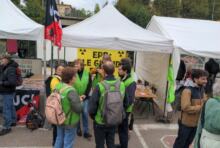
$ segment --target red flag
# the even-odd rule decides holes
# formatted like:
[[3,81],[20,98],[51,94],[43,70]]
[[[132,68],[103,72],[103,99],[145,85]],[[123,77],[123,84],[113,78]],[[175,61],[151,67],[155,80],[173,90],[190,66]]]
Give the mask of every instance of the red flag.
[[45,25],[45,39],[51,40],[54,44],[60,48],[61,48],[62,44],[61,45],[62,35],[62,28],[59,14],[57,8],[57,6],[55,0],[47,0],[46,6],[46,10]]

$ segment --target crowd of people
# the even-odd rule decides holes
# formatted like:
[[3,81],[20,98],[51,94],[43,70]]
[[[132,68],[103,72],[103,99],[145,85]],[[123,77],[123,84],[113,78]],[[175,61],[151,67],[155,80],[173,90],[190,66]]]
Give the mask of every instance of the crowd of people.
[[[65,147],[66,148],[70,147],[71,148],[73,147],[76,135],[81,136],[89,140],[92,136],[89,130],[89,115],[93,121],[93,125],[95,141],[97,148],[104,148],[106,144],[108,148],[118,147],[123,148],[128,148],[128,119],[129,115],[132,111],[136,86],[135,82],[131,75],[132,65],[130,59],[126,58],[121,60],[118,72],[120,79],[114,77],[115,67],[111,59],[108,55],[104,55],[100,66],[96,70],[96,72],[91,73],[84,68],[83,60],[79,59],[75,60],[71,66],[63,68],[65,67],[58,66],[56,69],[56,73],[52,77],[50,85],[51,92],[54,90],[59,90],[66,85],[72,86],[72,88],[60,95],[69,100],[65,102],[62,101],[63,108],[68,108],[71,110],[72,116],[68,116],[66,120],[63,125],[53,125],[53,144],[55,148]],[[107,85],[116,92],[118,82],[119,84],[120,95],[123,103],[123,108],[125,115],[122,120],[120,124],[112,125],[106,124],[103,114],[105,110],[103,101],[104,103],[105,96],[108,90]],[[118,131],[120,141],[120,145],[115,145],[115,133],[117,129]],[[118,110],[117,114],[120,114],[120,110]],[[62,68],[62,74],[59,72]],[[83,126],[81,127],[81,122]],[[68,114],[68,111],[65,112]]]
[[[62,109],[65,115],[65,121],[61,124],[53,124],[53,138],[52,145],[56,148],[62,148],[60,147],[70,148],[74,147],[76,136],[82,136],[86,139],[90,140],[92,136],[89,129],[89,116],[93,121],[93,128],[96,148],[104,148],[105,144],[109,148],[128,148],[129,134],[129,118],[133,110],[136,86],[136,83],[132,74],[132,66],[130,58],[121,59],[118,69],[118,79],[115,75],[115,65],[111,60],[110,56],[105,54],[99,66],[91,71],[85,70],[83,59],[77,59],[71,65],[65,66],[58,65],[55,69],[55,74],[49,77],[45,82],[47,98],[55,91],[60,93]],[[180,72],[178,76],[179,84],[184,86],[181,92],[180,105],[178,112],[178,126],[179,124],[178,134],[173,146],[175,148],[187,148],[194,142],[194,148],[207,148],[211,145],[212,148],[216,148],[220,147],[220,85],[218,81],[215,82],[216,75],[219,70],[219,65],[213,64],[213,60],[209,60],[205,66],[205,70],[198,69],[194,69],[190,66],[184,68],[184,62],[181,60]],[[11,127],[16,125],[16,117],[15,108],[13,104],[13,100],[15,96],[15,91],[18,84],[17,73],[18,64],[12,60],[10,56],[6,55],[1,57],[0,74],[0,94],[3,98],[3,117],[4,121],[2,130],[0,132],[0,137],[11,132]],[[115,145],[115,137],[117,131],[119,138],[119,144]],[[213,65],[218,67],[213,69]]]
[[[56,124],[52,124],[53,130],[53,138],[52,145],[56,148],[62,148],[60,147],[70,148],[74,147],[75,137],[78,136],[82,136],[89,141],[92,136],[89,130],[89,115],[93,121],[94,134],[96,146],[98,148],[104,148],[106,144],[108,148],[118,147],[123,148],[128,148],[128,136],[129,126],[128,119],[133,107],[136,84],[131,74],[132,68],[131,60],[127,58],[122,59],[118,71],[119,78],[114,77],[115,67],[109,55],[105,54],[99,66],[91,72],[85,69],[83,59],[76,59],[72,64],[65,66],[58,65],[55,69],[55,73],[45,81],[46,95],[48,97],[55,91],[59,92],[62,98],[61,103],[62,109],[66,117],[64,122],[60,125]],[[11,126],[16,125],[16,117],[15,108],[13,104],[13,100],[15,96],[16,82],[16,69],[19,65],[9,57],[11,56],[6,55],[1,57],[0,78],[0,94],[3,98],[3,120],[4,118],[3,128],[0,132],[0,137],[11,132]],[[110,94],[114,96],[118,89],[119,97],[121,104],[122,110],[117,110],[114,114],[123,114],[121,121],[111,125],[106,123],[107,117],[103,116],[103,112],[107,112],[106,98],[105,95],[108,93],[113,92],[115,93]],[[120,141],[120,145],[115,145],[115,134],[117,130]],[[111,107],[117,107],[118,103]],[[80,127],[82,122],[82,128]],[[109,111],[111,115],[111,111]],[[117,92],[116,97],[117,99]]]

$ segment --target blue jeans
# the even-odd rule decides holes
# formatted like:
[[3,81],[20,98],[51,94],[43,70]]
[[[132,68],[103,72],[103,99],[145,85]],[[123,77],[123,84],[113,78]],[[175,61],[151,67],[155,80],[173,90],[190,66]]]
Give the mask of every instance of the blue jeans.
[[4,129],[9,129],[11,128],[11,124],[14,123],[16,123],[16,111],[13,103],[15,95],[15,93],[10,93],[12,94],[0,94],[2,96],[3,100],[3,117],[4,121],[3,126]]
[[76,135],[76,128],[69,128],[58,126],[57,127],[57,136],[55,144],[55,146],[53,147],[58,148],[75,148],[73,147]]
[[[88,120],[88,101],[90,100],[86,99],[83,103],[83,110],[82,115],[83,129],[83,133],[85,134],[89,133]],[[77,128],[77,130],[80,130],[80,123],[79,121]]]

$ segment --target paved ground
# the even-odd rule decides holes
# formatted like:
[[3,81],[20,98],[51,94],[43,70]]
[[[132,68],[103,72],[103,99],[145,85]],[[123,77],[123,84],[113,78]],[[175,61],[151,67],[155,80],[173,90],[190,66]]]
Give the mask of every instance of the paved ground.
[[[171,148],[177,132],[177,128],[178,128],[176,124],[166,124],[156,123],[150,119],[137,119],[135,122],[134,129],[130,134],[129,148]],[[47,129],[39,129],[32,132],[25,127],[23,126],[18,126],[14,128],[13,129],[12,133],[9,134],[5,136],[0,137],[0,147],[51,147],[52,133],[52,131]],[[76,141],[75,148],[88,148],[88,146],[91,148],[95,148],[94,136],[90,141],[89,141],[81,137],[77,137]],[[118,137],[116,134],[116,143],[118,143]]]
[[[174,115],[174,119],[171,124],[167,124],[159,123],[155,122],[155,117],[157,114],[153,116],[149,109],[143,110],[139,107],[136,109],[134,130],[130,133],[129,148],[172,148],[173,143],[175,139],[178,128],[176,124],[176,118]],[[51,147],[52,135],[52,131],[47,129],[39,129],[32,132],[23,126],[18,126],[13,129],[11,133],[5,136],[0,137],[0,147],[29,147],[27,148],[34,147],[36,148],[41,147]],[[82,137],[77,137],[75,145],[75,148],[88,148],[95,148],[94,135],[90,142]],[[0,126],[2,123],[2,116],[0,113]],[[92,124],[90,124],[91,133],[93,134],[92,128]],[[118,143],[118,135],[116,135],[116,143]]]
[[[161,124],[140,124],[142,125],[135,124],[134,129],[134,131],[130,133],[131,135],[130,134],[129,148],[165,148],[172,147],[172,144],[175,137],[176,131],[176,125],[171,125],[170,127],[172,128],[167,128]],[[52,134],[51,130],[39,129],[35,131],[32,132],[24,127],[15,127],[17,128],[13,128],[13,132],[7,135],[0,138],[0,147],[51,147],[51,140]],[[78,148],[87,148],[89,144],[90,148],[94,148],[95,147],[94,138],[94,136],[91,141],[89,141],[81,137],[77,137],[75,147]],[[116,143],[118,143],[118,140],[116,135]]]

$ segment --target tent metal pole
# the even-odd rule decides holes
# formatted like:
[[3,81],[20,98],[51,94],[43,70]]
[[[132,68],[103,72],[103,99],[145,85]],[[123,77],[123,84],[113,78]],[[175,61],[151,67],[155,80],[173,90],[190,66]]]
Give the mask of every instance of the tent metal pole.
[[64,47],[64,62],[66,59],[66,47]]
[[53,57],[54,59],[53,55],[54,49],[52,41],[51,43],[51,75],[53,75],[53,71],[54,61]]
[[58,61],[58,65],[60,65],[60,50],[62,50],[58,48],[57,51]]
[[134,51],[134,59],[133,63],[134,71],[136,71],[136,63],[137,55],[137,51]]

